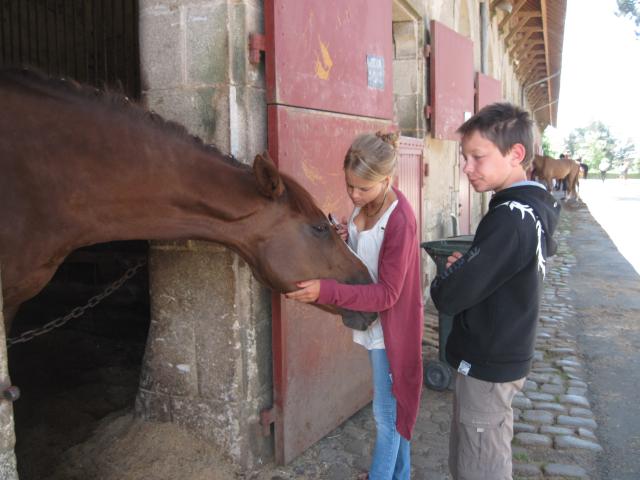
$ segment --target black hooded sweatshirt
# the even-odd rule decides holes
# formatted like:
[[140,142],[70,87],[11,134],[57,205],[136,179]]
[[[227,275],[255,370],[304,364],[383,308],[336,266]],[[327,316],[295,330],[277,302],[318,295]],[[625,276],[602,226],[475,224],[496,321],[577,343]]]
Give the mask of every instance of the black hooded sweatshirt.
[[528,183],[504,189],[494,195],[489,203],[489,210],[478,226],[472,245],[467,253],[434,279],[431,285],[431,296],[439,312],[455,317],[446,347],[446,359],[453,367],[475,378],[490,382],[509,382],[525,377],[529,372],[533,358],[539,307],[542,296],[546,257],[556,253],[556,245],[552,238],[558,221],[560,209],[559,203],[543,188]]

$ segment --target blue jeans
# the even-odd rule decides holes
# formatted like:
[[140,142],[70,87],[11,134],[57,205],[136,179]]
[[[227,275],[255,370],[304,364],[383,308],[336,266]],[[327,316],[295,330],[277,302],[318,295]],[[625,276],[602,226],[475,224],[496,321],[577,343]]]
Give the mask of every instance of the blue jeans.
[[392,381],[389,363],[385,349],[369,350],[369,357],[372,368],[374,392],[373,405],[373,412],[377,430],[375,446],[369,474],[369,480],[410,480],[410,442],[400,435],[396,428],[396,400],[392,393]]

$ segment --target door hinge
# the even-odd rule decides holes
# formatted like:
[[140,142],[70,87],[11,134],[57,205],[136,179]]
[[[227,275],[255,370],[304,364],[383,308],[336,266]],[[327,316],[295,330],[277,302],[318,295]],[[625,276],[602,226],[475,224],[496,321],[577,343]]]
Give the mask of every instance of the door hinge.
[[275,408],[266,408],[260,411],[260,417],[260,422],[259,422],[262,427],[262,436],[267,437],[271,435],[271,424],[273,424],[275,420]]
[[265,34],[251,33],[249,36],[249,60],[251,64],[259,64],[261,59],[261,52],[265,51],[266,45]]
[[425,44],[423,50],[423,56],[428,59],[430,56],[431,51],[431,47],[430,44]]

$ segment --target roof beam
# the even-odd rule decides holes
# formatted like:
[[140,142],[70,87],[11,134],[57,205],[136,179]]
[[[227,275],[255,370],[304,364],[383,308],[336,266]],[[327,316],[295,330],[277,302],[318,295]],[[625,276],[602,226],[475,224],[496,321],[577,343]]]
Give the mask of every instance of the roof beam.
[[504,28],[504,26],[508,23],[511,18],[517,14],[522,7],[526,4],[527,0],[519,0],[518,2],[513,8],[511,12],[507,13],[501,21],[498,27],[499,31],[502,32]]
[[533,34],[541,31],[541,27],[528,27],[523,30],[523,34],[520,38],[509,50],[509,56],[513,56],[514,52],[520,49],[521,47]]
[[528,77],[530,73],[544,63],[541,58],[535,58],[530,62],[525,65],[518,65],[521,67],[518,71],[517,69],[515,74],[522,78]]
[[539,54],[545,51],[540,48],[536,48],[540,45],[534,45],[527,48],[527,50],[523,52],[516,52],[516,58],[520,64],[528,62],[531,59],[535,57]]
[[542,56],[544,56],[544,51],[540,51],[528,57],[520,60],[520,63],[516,69],[516,73],[521,73],[526,70],[526,68],[532,64],[532,63],[536,64],[543,60]]
[[[546,73],[551,74],[549,62],[550,62],[549,49],[549,36],[547,20],[547,0],[540,0],[541,9],[542,17],[542,26],[545,52],[546,56]],[[548,82],[549,96],[551,96],[551,82]]]
[[546,101],[548,97],[547,93],[544,88],[539,88],[531,94],[530,99],[531,97],[531,102],[529,102],[533,105],[537,105],[541,103],[540,101],[543,97]]
[[[526,59],[533,52],[534,48],[538,47],[544,43],[542,39],[537,39],[527,44],[527,46],[520,52],[516,52],[519,60],[522,61]],[[541,49],[536,50],[543,52],[545,51]]]
[[513,37],[523,28],[530,19],[540,17],[540,12],[524,12],[518,18],[518,22],[509,32],[505,38],[504,42],[508,45]]
[[539,64],[525,75],[522,76],[522,84],[529,85],[534,82],[536,78],[544,78],[544,74],[543,65]]
[[525,69],[521,71],[521,77],[523,81],[522,82],[523,84],[528,83],[527,81],[530,75],[538,68],[544,65],[544,62],[540,60],[542,59],[537,59],[537,60],[527,65]]

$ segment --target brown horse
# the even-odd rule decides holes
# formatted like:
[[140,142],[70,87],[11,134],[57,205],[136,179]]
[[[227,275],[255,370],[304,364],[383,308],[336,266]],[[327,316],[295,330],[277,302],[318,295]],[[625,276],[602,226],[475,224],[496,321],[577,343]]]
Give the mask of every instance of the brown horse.
[[577,198],[578,194],[578,186],[580,170],[580,163],[574,160],[566,158],[556,159],[546,156],[535,155],[533,163],[534,169],[534,175],[543,180],[548,190],[551,191],[552,185],[552,178],[561,181],[567,178],[567,196]]
[[[0,260],[2,272],[5,317],[9,322],[21,303],[38,293],[47,283],[66,256],[77,248],[98,243],[131,239],[197,239],[218,242],[237,252],[250,266],[257,279],[275,291],[286,292],[296,289],[295,282],[307,278],[334,278],[341,282],[359,284],[371,282],[367,269],[349,250],[307,192],[291,178],[279,172],[267,155],[256,157],[252,169],[188,134],[184,128],[128,103],[124,97],[100,92],[68,81],[48,79],[28,71],[6,70],[0,72]],[[375,315],[340,311],[345,320],[355,324],[371,320]]]

